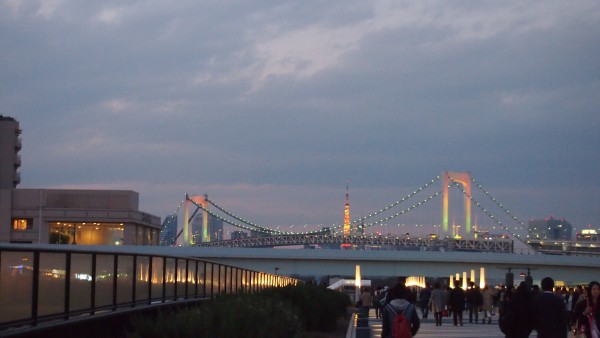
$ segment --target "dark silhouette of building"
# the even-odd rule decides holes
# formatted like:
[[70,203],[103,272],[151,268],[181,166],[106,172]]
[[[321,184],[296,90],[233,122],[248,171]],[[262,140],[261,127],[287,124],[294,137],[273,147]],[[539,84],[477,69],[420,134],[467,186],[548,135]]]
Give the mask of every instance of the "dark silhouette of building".
[[160,234],[160,245],[165,246],[170,246],[174,244],[177,234],[177,224],[178,218],[176,213],[172,215],[167,215],[163,223],[162,228]]
[[248,233],[243,231],[233,231],[231,234],[231,238],[232,240],[243,239],[248,238]]
[[572,234],[573,228],[571,224],[563,218],[559,219],[555,219],[552,215],[552,217],[541,220],[530,220],[528,223],[528,232],[531,239],[535,239],[572,240]]

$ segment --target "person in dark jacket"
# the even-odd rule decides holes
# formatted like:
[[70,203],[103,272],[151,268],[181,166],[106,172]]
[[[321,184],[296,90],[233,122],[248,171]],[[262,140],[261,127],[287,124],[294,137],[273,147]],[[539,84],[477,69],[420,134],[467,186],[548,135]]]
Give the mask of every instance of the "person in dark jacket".
[[455,281],[455,288],[450,291],[449,304],[451,308],[453,317],[454,326],[458,325],[463,326],[463,312],[465,308],[465,300],[466,296],[465,292],[461,287],[459,281]]
[[479,310],[483,302],[483,298],[479,289],[474,282],[470,282],[468,290],[466,292],[466,302],[468,307],[469,315],[469,323],[473,323],[473,319],[477,324],[478,318]]
[[422,289],[419,293],[419,301],[422,313],[422,317],[423,319],[427,319],[428,318],[429,308],[429,303],[431,295],[431,289],[428,284],[426,287]]
[[526,282],[521,282],[514,292],[511,290],[507,291],[505,296],[503,312],[499,325],[506,338],[528,338],[533,329],[533,313],[532,294]]
[[420,327],[420,320],[417,313],[415,305],[409,302],[406,298],[408,298],[408,291],[403,283],[398,283],[388,291],[388,296],[389,302],[383,307],[382,314],[382,327],[381,338],[390,338],[392,337],[395,314],[403,313],[410,321],[411,331],[411,335],[415,336]]
[[541,282],[542,293],[533,298],[534,327],[538,334],[537,338],[566,338],[568,330],[566,311],[563,299],[562,298],[553,293],[554,283],[553,279],[549,277],[545,277]]

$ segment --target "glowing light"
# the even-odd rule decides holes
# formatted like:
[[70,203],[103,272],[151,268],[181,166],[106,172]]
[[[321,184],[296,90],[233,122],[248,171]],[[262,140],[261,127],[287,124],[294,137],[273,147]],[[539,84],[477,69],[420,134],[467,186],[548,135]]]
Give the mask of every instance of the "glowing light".
[[485,280],[485,269],[484,267],[480,267],[480,281],[479,285],[482,290],[485,286],[486,285]]
[[355,299],[358,300],[360,295],[361,281],[361,277],[360,266],[358,265],[356,265],[355,270]]

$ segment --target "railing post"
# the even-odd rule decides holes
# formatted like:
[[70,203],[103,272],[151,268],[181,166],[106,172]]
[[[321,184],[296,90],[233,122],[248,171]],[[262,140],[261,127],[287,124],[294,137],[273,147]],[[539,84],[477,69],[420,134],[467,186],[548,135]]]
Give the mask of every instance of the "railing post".
[[188,299],[189,297],[189,259],[186,259],[185,262],[185,295],[184,299]]
[[114,257],[113,268],[113,282],[112,307],[113,311],[115,311],[117,307],[117,301],[118,275],[118,254],[114,254],[113,259]]
[[206,278],[207,266],[207,262],[204,262],[203,265],[203,282],[202,293],[202,297],[206,297]]
[[164,303],[166,299],[166,280],[167,262],[167,258],[163,256],[162,259],[163,263],[162,276],[162,291],[161,302]]
[[132,289],[131,306],[135,308],[136,302],[136,291],[137,287],[136,283],[137,275],[137,259],[138,255],[134,253],[133,258],[132,265]]
[[152,288],[153,260],[154,257],[151,255],[149,256],[148,273],[148,295],[147,300],[148,298],[148,303],[146,304],[151,304],[152,300]]
[[173,294],[174,292],[173,298],[174,296],[173,300],[177,300],[178,296],[178,282],[179,264],[179,259],[175,259],[174,274],[174,289]]
[[70,252],[66,252],[65,281],[65,289],[64,310],[64,318],[66,321],[69,317],[70,307],[70,285],[71,277],[70,279],[71,273],[71,257],[72,257]]
[[31,309],[32,325],[35,326],[37,325],[38,315],[38,310],[39,288],[39,280],[40,252],[36,250],[33,253],[33,262],[32,285],[32,297],[31,299],[32,305]]
[[90,314],[95,314],[95,304],[96,284],[96,280],[97,272],[96,274],[97,264],[97,253],[92,253],[92,265],[91,270],[92,268],[91,274],[92,272],[91,279],[92,277],[90,294],[91,300],[90,298],[91,309]]

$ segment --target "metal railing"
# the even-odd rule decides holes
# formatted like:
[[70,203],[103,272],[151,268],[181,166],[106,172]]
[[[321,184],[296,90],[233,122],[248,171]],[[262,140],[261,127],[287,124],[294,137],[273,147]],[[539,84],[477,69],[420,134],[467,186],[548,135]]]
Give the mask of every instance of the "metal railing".
[[244,292],[254,292],[269,286],[281,286],[299,283],[296,279],[205,261],[201,259],[135,252],[119,251],[120,248],[96,250],[91,246],[86,247],[46,246],[39,248],[27,245],[7,245],[0,245],[0,336],[16,328],[31,328],[43,323],[54,321],[66,322],[70,319],[112,312],[123,309],[144,308],[171,303],[208,299],[218,294]]

